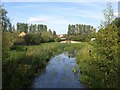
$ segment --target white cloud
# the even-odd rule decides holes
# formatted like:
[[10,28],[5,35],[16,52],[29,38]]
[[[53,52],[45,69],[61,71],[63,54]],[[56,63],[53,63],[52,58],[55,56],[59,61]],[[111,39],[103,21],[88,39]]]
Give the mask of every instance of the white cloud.
[[114,12],[114,16],[117,17],[118,17],[118,12]]
[[47,22],[48,19],[46,18],[42,18],[30,17],[28,20],[29,23],[36,23]]
[[89,19],[95,19],[93,20],[97,19],[95,20],[101,20],[103,17],[101,12],[97,11],[93,11],[85,10],[87,11],[83,10],[77,10],[74,12],[78,14],[73,14],[73,16],[78,16],[82,18],[82,17],[86,18],[85,17]]

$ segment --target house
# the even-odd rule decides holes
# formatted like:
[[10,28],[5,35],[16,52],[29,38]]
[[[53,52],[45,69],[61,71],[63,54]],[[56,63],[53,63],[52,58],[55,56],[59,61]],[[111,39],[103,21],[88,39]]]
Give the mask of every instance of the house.
[[64,38],[64,35],[62,34],[58,34],[57,37],[60,38]]
[[66,40],[66,39],[63,34],[59,34],[56,36],[62,40]]
[[26,34],[25,32],[21,32],[19,35],[19,37],[23,37],[27,35]]

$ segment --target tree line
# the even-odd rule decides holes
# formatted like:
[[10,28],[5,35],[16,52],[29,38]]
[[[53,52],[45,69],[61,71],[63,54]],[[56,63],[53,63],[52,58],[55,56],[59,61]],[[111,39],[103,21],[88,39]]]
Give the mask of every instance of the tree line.
[[53,33],[51,29],[48,29],[47,25],[39,24],[32,24],[28,25],[27,23],[18,23],[16,24],[17,30],[17,31],[21,32],[25,32],[26,34],[26,36],[22,38],[24,38],[24,40],[22,40],[24,42],[22,42],[21,43],[21,39],[20,42],[15,43],[17,44],[15,45],[20,45],[18,44],[22,45],[20,44],[33,45],[37,45],[41,43],[48,42],[53,42],[59,39],[57,38],[56,34],[56,31],[53,30]]
[[[51,29],[48,29],[47,25],[39,24],[29,24],[25,23],[17,22],[16,26],[11,24],[11,23],[8,19],[9,22],[7,23],[10,23],[5,26],[4,22],[3,24],[3,28],[5,28],[1,30],[9,32],[15,32],[15,31],[29,33],[34,33],[38,32],[49,31],[52,35],[52,33],[56,34],[56,31],[53,30],[53,33]],[[16,27],[16,28],[15,29],[15,27]]]
[[17,26],[17,30],[21,32],[22,32],[22,31],[26,33],[30,32],[34,32],[32,33],[37,32],[47,31],[48,27],[47,29],[47,25],[40,24],[36,25],[38,24],[32,24],[28,25],[27,23],[20,23],[18,22],[16,26]]
[[[61,39],[57,38],[56,31],[49,29],[48,29],[47,25],[39,24],[30,24],[18,22],[16,25],[12,25],[11,21],[10,23],[10,19],[7,15],[8,12],[2,7],[0,7],[0,14],[1,12],[0,22],[2,26],[1,30],[3,35],[3,47],[4,45],[6,50],[7,48],[16,45],[14,46],[19,45],[37,45],[41,43],[48,42],[61,41],[59,40]],[[27,34],[23,37],[18,37],[21,32],[25,32]]]
[[72,40],[84,41],[88,41],[93,37],[95,37],[96,30],[93,26],[89,25],[80,24],[72,25],[69,24],[68,27],[68,31],[67,35],[68,33],[68,38]]

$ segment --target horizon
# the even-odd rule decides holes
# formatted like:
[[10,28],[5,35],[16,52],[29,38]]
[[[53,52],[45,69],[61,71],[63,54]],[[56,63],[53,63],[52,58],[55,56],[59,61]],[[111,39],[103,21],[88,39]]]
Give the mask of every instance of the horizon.
[[[106,8],[106,2],[3,2],[3,5],[6,10],[7,10],[8,14],[7,16],[10,17],[10,20],[14,26],[17,22],[32,24],[44,24],[48,26],[48,29],[55,30],[57,34],[66,34],[68,29],[68,25],[71,24],[81,24],[90,25],[96,28],[100,25],[101,21],[104,20],[102,11]],[[118,7],[118,3],[116,2],[111,2],[114,12],[115,17],[117,17]]]

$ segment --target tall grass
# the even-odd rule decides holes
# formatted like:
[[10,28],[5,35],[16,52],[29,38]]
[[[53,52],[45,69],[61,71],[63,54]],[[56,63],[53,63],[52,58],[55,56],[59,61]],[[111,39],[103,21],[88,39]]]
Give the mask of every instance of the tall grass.
[[[8,53],[7,57],[2,57],[4,58],[3,63],[3,88],[15,88],[20,89],[18,88],[28,87],[35,77],[39,75],[45,68],[49,61],[51,57],[60,53],[67,52],[76,51],[76,52],[75,56],[77,60],[77,64],[79,65],[80,69],[80,81],[84,83],[85,83],[86,87],[93,88],[113,88],[118,87],[117,81],[118,81],[116,77],[117,77],[118,74],[116,73],[117,69],[117,63],[113,61],[111,62],[106,62],[108,61],[103,59],[107,58],[102,56],[95,53],[97,52],[95,48],[90,44],[86,42],[77,44],[65,43],[57,43],[53,42],[55,43],[44,43],[40,45],[32,46],[22,46],[16,47],[16,50],[12,50],[8,51]],[[3,56],[5,56],[4,54]],[[108,73],[109,72],[111,73]]]
[[55,55],[60,53],[72,50],[79,50],[82,46],[83,48],[83,44],[69,44],[53,43],[44,43],[44,44],[33,46],[24,46],[16,47],[16,50],[10,50],[9,53],[8,57],[4,57],[3,64],[3,88],[21,88],[26,87],[32,82],[33,78],[42,72],[46,66],[50,58]]

